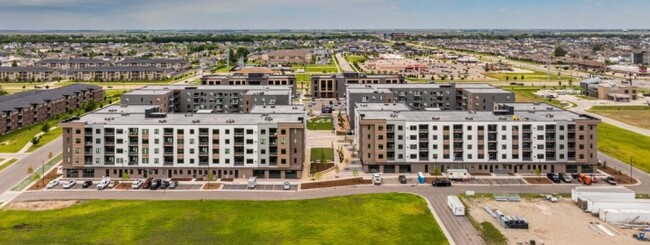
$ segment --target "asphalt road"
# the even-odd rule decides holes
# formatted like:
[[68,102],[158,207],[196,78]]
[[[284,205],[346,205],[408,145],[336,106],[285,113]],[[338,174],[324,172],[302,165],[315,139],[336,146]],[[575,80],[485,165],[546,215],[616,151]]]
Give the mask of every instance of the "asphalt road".
[[344,72],[355,72],[355,71],[346,59],[339,53],[335,54],[335,56],[337,60],[339,65],[343,71]]
[[28,176],[27,169],[31,166],[35,170],[41,166],[44,163],[48,161],[50,151],[54,157],[55,156],[62,151],[62,142],[60,136],[59,138],[41,147],[32,153],[28,154],[5,169],[4,171],[0,172],[0,194],[9,190],[21,181]]

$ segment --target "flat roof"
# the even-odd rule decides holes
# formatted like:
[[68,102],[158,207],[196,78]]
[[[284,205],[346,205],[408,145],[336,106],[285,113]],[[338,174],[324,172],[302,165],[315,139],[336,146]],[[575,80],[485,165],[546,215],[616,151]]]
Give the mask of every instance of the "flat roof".
[[282,113],[292,113],[305,114],[305,109],[304,105],[255,105],[250,111],[250,113],[269,113],[273,114]]
[[398,103],[356,103],[356,110],[359,111],[377,111],[375,110],[384,111],[407,111],[412,109],[409,106],[402,102]]
[[151,117],[147,118],[144,113],[92,113],[68,122],[83,122],[89,125],[97,124],[110,125],[158,125],[156,126],[165,125],[252,125],[265,124],[288,123],[303,123],[305,115],[296,113],[277,113],[273,114],[253,113],[229,113],[225,114],[221,113],[204,114],[178,113],[167,113],[165,117]]
[[145,110],[158,107],[159,106],[151,105],[112,105],[100,109],[92,113],[105,114],[111,114],[132,113],[140,113],[144,114]]
[[219,86],[211,85],[198,85],[194,86],[186,85],[148,85],[135,91],[150,90],[194,90],[199,91],[203,90],[207,91],[228,90],[241,90],[270,91],[291,90],[293,86],[289,85],[217,85]]

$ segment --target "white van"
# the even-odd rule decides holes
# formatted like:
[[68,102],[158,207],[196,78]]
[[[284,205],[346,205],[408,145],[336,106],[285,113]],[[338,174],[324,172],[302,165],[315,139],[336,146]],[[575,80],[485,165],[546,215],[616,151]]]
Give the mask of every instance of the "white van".
[[254,189],[256,186],[256,178],[258,177],[250,177],[248,180],[248,188],[250,189]]
[[97,186],[98,191],[99,190],[102,190],[106,188],[110,184],[111,180],[111,178],[109,177],[104,177]]

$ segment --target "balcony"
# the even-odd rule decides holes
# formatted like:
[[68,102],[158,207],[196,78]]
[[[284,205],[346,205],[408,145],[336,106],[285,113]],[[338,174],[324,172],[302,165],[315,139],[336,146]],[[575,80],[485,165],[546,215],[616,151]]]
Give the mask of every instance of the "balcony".
[[525,161],[532,161],[532,158],[530,157],[523,157],[522,160]]
[[209,164],[209,162],[207,161],[200,161],[198,165],[201,166],[208,166]]
[[173,162],[169,161],[165,161],[163,164],[163,166],[173,166],[174,165]]
[[244,162],[242,161],[235,161],[234,164],[234,166],[244,166]]
[[138,165],[138,162],[134,161],[131,161],[127,164],[130,166]]

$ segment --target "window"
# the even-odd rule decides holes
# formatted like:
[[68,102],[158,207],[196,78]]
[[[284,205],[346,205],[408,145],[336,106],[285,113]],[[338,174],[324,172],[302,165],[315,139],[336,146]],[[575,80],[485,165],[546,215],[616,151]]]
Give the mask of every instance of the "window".
[[261,135],[265,135],[266,134],[266,130],[265,129],[261,129],[260,132]]

